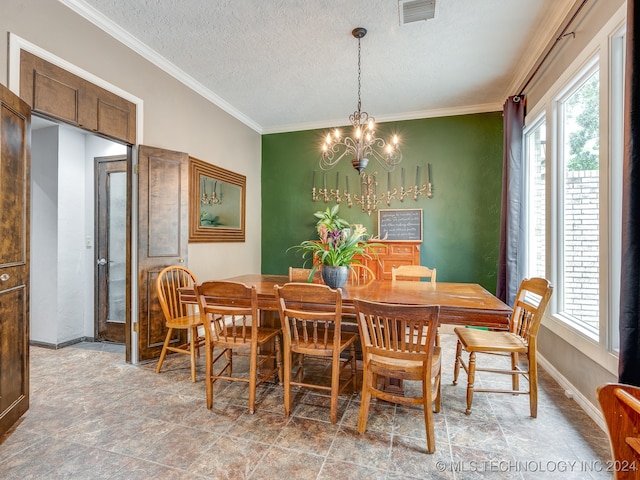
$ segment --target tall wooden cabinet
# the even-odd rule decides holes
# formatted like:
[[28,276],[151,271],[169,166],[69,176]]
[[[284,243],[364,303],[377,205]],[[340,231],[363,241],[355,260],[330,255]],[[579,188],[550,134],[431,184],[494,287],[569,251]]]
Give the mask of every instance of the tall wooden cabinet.
[[391,279],[391,271],[393,267],[397,267],[401,265],[420,265],[420,249],[421,241],[376,241],[370,243],[376,243],[382,245],[370,247],[377,255],[377,258],[364,258],[360,257],[359,260],[374,271],[377,279]]

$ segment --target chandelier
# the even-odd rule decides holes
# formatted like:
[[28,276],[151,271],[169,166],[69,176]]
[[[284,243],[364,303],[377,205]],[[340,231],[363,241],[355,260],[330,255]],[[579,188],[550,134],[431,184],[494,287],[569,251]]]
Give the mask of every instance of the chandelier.
[[353,166],[361,175],[369,162],[370,158],[374,158],[385,170],[391,171],[402,161],[402,155],[399,149],[399,143],[397,134],[388,142],[381,138],[376,136],[375,128],[375,119],[366,112],[361,111],[361,49],[360,42],[367,32],[365,28],[359,27],[350,32],[358,41],[358,97],[357,110],[348,117],[353,128],[353,136],[341,137],[340,130],[336,128],[333,132],[328,133],[322,149],[322,154],[320,162],[320,169],[327,170],[333,168],[344,156],[351,156]]

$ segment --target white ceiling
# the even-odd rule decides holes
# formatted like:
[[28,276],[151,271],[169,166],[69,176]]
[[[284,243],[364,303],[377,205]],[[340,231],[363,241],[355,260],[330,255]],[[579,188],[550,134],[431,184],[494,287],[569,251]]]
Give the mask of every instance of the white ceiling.
[[398,0],[59,0],[149,59],[258,132],[268,133],[344,125],[357,105],[357,40],[351,36],[352,29],[361,26],[369,31],[362,41],[362,109],[381,121],[397,120],[500,110],[507,96],[515,94],[574,2],[570,0],[437,0],[435,19],[400,26]]

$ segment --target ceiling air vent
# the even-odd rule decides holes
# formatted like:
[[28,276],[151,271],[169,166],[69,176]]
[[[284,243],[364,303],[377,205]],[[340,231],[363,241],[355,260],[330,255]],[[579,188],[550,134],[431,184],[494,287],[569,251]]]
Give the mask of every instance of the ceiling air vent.
[[405,25],[410,23],[432,19],[435,17],[435,8],[436,0],[399,0],[399,5],[400,25]]

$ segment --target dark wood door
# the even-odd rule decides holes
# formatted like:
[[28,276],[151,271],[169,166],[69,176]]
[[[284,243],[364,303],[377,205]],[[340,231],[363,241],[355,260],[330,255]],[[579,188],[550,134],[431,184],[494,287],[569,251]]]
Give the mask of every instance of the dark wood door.
[[[188,244],[188,173],[189,163],[188,154],[160,149],[154,147],[140,146],[138,156],[138,325],[138,360],[143,361],[159,357],[166,334],[165,321],[157,297],[155,286],[158,273],[167,265],[186,265]],[[176,338],[175,342],[185,340]]]
[[98,340],[125,344],[125,335],[127,300],[127,232],[128,220],[127,187],[127,156],[100,157],[96,158],[95,190],[96,194],[96,256],[95,260],[96,296],[96,328]]
[[29,254],[30,170],[30,132],[31,112],[29,106],[0,84],[0,437],[27,411],[29,404]]

